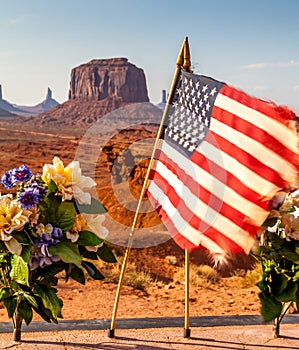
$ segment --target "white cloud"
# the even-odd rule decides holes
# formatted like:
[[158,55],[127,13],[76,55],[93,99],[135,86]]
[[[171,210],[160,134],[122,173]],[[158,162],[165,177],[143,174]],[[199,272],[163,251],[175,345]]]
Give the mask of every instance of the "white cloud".
[[295,85],[293,88],[294,91],[299,91],[299,85]]
[[298,67],[299,65],[299,61],[296,61],[292,60],[287,62],[267,63],[257,63],[241,66],[240,69],[243,70],[259,69],[268,68],[285,68]]

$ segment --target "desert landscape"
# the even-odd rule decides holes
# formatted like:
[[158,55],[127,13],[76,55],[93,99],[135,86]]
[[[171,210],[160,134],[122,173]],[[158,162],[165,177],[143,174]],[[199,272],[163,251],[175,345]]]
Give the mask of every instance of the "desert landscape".
[[[117,317],[160,317],[184,315],[184,276],[182,270],[184,266],[184,251],[176,245],[170,237],[165,236],[159,241],[144,242],[144,247],[131,249],[129,264],[134,267],[135,275],[130,279],[139,278],[144,279],[141,285],[135,285],[130,281],[129,285],[123,285]],[[259,314],[260,305],[258,295],[258,289],[255,285],[257,272],[248,277],[254,264],[254,259],[247,256],[240,256],[234,261],[232,266],[227,266],[216,272],[211,267],[213,263],[204,252],[197,251],[192,253],[190,259],[195,268],[195,275],[199,276],[191,283],[190,296],[190,316],[211,315],[228,315]],[[21,118],[2,118],[0,125],[0,166],[1,174],[7,170],[25,163],[34,172],[41,172],[43,163],[51,163],[54,156],[58,156],[67,164],[74,159],[81,139],[79,135],[72,135],[68,132],[57,132],[45,127],[39,129],[38,124],[34,124]],[[59,295],[64,303],[63,314],[64,320],[83,319],[98,319],[111,317],[117,284],[117,277],[125,249],[123,245],[114,244],[118,261],[113,277],[109,272],[110,266],[103,267],[103,273],[107,272],[107,278],[102,281],[88,280],[85,286],[71,280],[65,283],[62,275],[59,284]],[[97,165],[97,193],[115,219],[124,222],[129,226],[134,214],[125,208],[114,210],[119,204],[113,196],[109,166],[113,152],[108,146],[110,153],[102,154],[102,158]],[[137,198],[141,188],[143,171],[141,166],[142,171],[138,172],[138,178],[131,177],[129,181],[133,195]],[[153,126],[150,131],[141,127],[134,131],[130,130],[130,137],[131,143],[145,134],[154,135]],[[154,220],[160,220],[151,212],[147,217],[143,215],[140,219],[143,225],[153,225]],[[118,153],[123,138],[126,133],[122,133],[116,137],[116,148]],[[8,321],[6,310],[0,306],[0,322]],[[206,272],[200,274],[196,269],[202,265],[210,267]],[[142,246],[142,238],[136,236],[138,243]],[[39,320],[39,316],[35,315],[34,320]]]
[[[66,165],[74,160],[79,160],[84,175],[92,176],[97,183],[96,194],[107,210],[105,225],[110,230],[106,240],[114,250],[118,262],[108,266],[100,265],[100,269],[106,277],[103,281],[95,281],[87,278],[85,287],[71,280],[65,283],[62,275],[59,281],[59,295],[64,303],[63,314],[64,320],[111,318],[120,268],[135,210],[144,179],[162,112],[159,108],[148,101],[146,85],[143,71],[130,63],[125,58],[106,60],[95,60],[73,69],[70,83],[69,100],[41,114],[32,116],[8,115],[3,114],[0,119],[0,173],[23,164],[27,165],[33,173],[41,173],[43,164],[52,162],[53,156],[58,156]],[[184,251],[175,244],[161,224],[160,220],[144,198],[144,205],[148,207],[139,214],[133,247],[130,254],[128,277],[123,286],[118,311],[118,317],[162,317],[184,315]],[[259,314],[260,304],[256,284],[261,272],[252,257],[243,255],[236,256],[230,264],[214,270],[213,262],[205,252],[197,251],[190,254],[191,281],[190,286],[190,316],[211,315],[236,315]],[[8,321],[6,310],[0,306],[0,321]]]

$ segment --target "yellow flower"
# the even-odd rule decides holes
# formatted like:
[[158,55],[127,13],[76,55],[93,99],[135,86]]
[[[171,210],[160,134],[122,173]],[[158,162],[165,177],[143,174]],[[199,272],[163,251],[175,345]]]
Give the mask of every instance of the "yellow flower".
[[13,237],[13,233],[17,231],[21,231],[24,227],[27,222],[29,222],[29,218],[30,212],[21,208],[16,200],[14,200],[11,194],[3,195],[3,197],[0,193],[0,238],[5,244],[9,251],[15,254],[20,255],[22,250],[21,244]]
[[97,184],[89,177],[81,175],[81,169],[78,161],[73,161],[65,167],[62,161],[58,157],[54,157],[53,164],[44,164],[42,178],[45,183],[49,184],[52,179],[58,188],[58,194],[61,194],[63,200],[71,200],[72,198],[76,198],[80,204],[91,204],[91,194],[84,190],[90,189]]

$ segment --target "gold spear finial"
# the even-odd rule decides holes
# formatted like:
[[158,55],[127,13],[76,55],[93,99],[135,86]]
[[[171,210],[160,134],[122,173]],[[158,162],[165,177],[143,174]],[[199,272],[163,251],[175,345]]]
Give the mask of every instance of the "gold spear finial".
[[177,59],[176,64],[178,68],[185,68],[183,69],[189,72],[192,72],[191,67],[190,49],[189,48],[188,37],[185,37],[185,39],[183,43]]
[[180,68],[181,68],[184,62],[184,51],[185,49],[186,37],[182,45],[179,53],[178,56],[176,63],[177,67]]
[[191,72],[192,72],[191,67],[191,59],[189,45],[188,41],[188,37],[186,37],[184,43],[183,58],[183,62],[182,66],[186,71]]

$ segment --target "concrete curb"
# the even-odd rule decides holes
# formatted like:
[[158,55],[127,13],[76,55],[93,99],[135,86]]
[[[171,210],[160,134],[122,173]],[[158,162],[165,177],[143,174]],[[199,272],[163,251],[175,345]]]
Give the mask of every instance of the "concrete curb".
[[[105,330],[109,328],[111,321],[107,319],[102,319],[98,320],[62,320],[57,324],[35,321],[28,326],[23,323],[22,332],[39,332],[56,331],[79,330]],[[272,323],[265,323],[260,315],[239,315],[235,316],[210,316],[190,317],[190,327],[203,327],[234,326],[267,325]],[[116,329],[137,329],[160,328],[171,328],[184,327],[184,317],[162,317],[160,318],[132,318],[116,319]],[[282,321],[282,324],[299,324],[299,314],[293,314],[289,315],[285,315]],[[12,332],[12,322],[2,322],[0,325],[0,333],[7,333]]]

